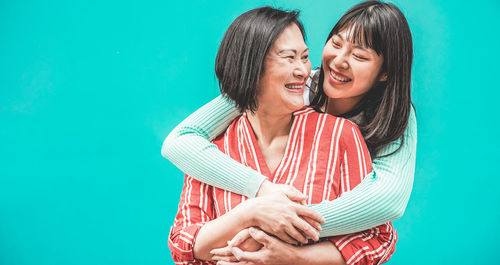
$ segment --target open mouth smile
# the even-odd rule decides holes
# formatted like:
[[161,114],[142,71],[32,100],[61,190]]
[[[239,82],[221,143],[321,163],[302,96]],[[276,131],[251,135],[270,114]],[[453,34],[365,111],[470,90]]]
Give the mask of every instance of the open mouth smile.
[[330,80],[334,82],[332,83],[346,83],[352,80],[352,79],[345,76],[331,69],[330,70]]
[[303,91],[305,85],[306,84],[302,82],[300,83],[293,83],[285,84],[285,87],[290,90],[293,90],[297,92]]

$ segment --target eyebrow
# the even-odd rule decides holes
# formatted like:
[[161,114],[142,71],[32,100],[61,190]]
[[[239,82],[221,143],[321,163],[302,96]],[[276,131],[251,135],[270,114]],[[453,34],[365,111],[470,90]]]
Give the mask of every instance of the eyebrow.
[[[353,47],[356,48],[363,50],[368,52],[368,48],[365,47],[360,45],[354,44]],[[343,41],[345,41],[343,37],[342,36],[338,34],[335,34],[333,35],[338,37]]]
[[[275,53],[278,55],[280,55],[285,52],[290,51],[296,54],[297,54],[297,50],[293,49],[285,49],[281,50]],[[309,50],[309,48],[307,48],[302,52],[305,52]]]

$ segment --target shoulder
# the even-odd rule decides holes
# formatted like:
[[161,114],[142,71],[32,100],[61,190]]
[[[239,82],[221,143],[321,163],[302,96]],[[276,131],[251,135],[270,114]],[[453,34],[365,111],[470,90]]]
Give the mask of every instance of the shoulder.
[[223,146],[225,136],[226,137],[230,137],[228,136],[236,132],[239,126],[241,126],[241,124],[243,121],[245,115],[240,115],[234,119],[226,130],[215,138],[212,142],[213,143],[217,145],[219,147]]
[[340,139],[340,143],[343,148],[347,148],[350,146],[355,145],[359,145],[360,141],[364,142],[364,140],[357,124],[347,119],[343,118],[337,117],[339,125]]
[[417,127],[417,123],[416,114],[414,107],[413,106],[410,108],[410,112],[407,127],[407,131],[411,132],[409,133],[416,132]]

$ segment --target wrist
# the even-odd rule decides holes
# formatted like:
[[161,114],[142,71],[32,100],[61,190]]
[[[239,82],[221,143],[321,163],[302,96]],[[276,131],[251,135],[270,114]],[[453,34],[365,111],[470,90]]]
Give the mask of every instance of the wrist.
[[266,179],[267,180],[264,180],[257,191],[257,193],[256,193],[255,197],[259,197],[266,193],[266,191],[272,183],[270,181]]
[[243,227],[248,228],[248,227],[257,226],[258,220],[258,203],[259,199],[255,198],[251,199],[249,199],[243,202],[234,208],[232,211],[236,211],[239,212],[238,216],[242,218],[238,220],[242,222]]

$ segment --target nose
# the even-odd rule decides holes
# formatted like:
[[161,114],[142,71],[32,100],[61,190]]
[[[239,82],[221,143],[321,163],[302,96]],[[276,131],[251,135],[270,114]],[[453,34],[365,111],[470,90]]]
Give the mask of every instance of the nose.
[[304,79],[308,77],[310,72],[309,63],[309,61],[305,62],[299,59],[294,70],[294,74],[297,78],[302,79]]
[[347,69],[349,66],[347,60],[347,55],[346,51],[339,51],[337,55],[334,57],[333,62],[336,68],[339,69]]

